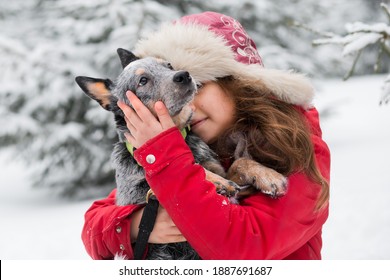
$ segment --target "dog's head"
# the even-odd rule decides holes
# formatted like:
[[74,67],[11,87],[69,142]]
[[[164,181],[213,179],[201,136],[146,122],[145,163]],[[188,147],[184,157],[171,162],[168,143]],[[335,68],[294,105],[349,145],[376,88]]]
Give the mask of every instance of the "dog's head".
[[154,113],[154,104],[158,101],[162,101],[166,106],[176,125],[181,129],[185,127],[190,122],[192,115],[192,111],[188,105],[193,99],[196,92],[196,84],[188,72],[184,71],[175,71],[169,63],[160,59],[149,57],[140,59],[130,52],[123,49],[118,49],[118,54],[124,69],[114,82],[108,79],[99,79],[81,76],[76,77],[76,82],[87,95],[98,102],[103,108],[114,113],[120,138],[123,140],[123,132],[128,131],[126,127],[123,114],[117,105],[117,101],[120,100],[130,105],[125,93],[129,90],[135,93],[140,100]]

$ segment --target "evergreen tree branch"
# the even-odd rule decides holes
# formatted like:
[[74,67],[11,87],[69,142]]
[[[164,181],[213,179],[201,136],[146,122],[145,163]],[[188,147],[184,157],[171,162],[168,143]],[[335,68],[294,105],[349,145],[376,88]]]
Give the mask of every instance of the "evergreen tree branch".
[[[381,45],[383,49],[388,56],[390,56],[390,48],[388,45],[387,47],[386,40],[382,40],[381,43]],[[389,37],[386,39],[389,40]]]
[[380,45],[380,49],[379,49],[376,61],[374,65],[374,72],[377,73],[379,72],[380,68],[380,63],[382,56],[384,52],[384,48],[382,42]]
[[389,103],[390,99],[390,75],[388,75],[383,85],[382,90],[382,95],[380,101],[380,105],[387,104]]
[[[353,63],[349,71],[343,78],[343,80],[349,79],[354,73],[358,61],[364,49],[371,45],[379,44],[378,53],[373,68],[375,73],[378,73],[383,56],[385,54],[390,57],[390,48],[388,44],[390,37],[390,25],[383,23],[371,24],[367,24],[360,22],[355,22],[354,24],[346,24],[347,34],[343,36],[334,35],[327,33],[317,31],[302,24],[297,24],[295,25],[320,35],[324,38],[314,40],[311,45],[315,46],[329,44],[336,44],[344,46],[343,53],[344,56],[354,53],[356,53]],[[389,103],[390,97],[390,74],[384,82],[380,104],[385,104]],[[390,8],[385,4],[381,2],[381,7],[386,14],[389,21],[390,21]]]
[[335,37],[337,35],[335,34],[330,32],[326,32],[315,29],[305,24],[301,23],[297,21],[293,21],[291,25],[308,31],[314,34],[316,34],[322,37],[329,38]]
[[383,9],[387,16],[390,23],[390,10],[388,6],[384,3],[382,2],[380,5],[382,9]]
[[349,71],[343,78],[344,81],[350,78],[353,74],[356,67],[357,62],[359,59],[362,52],[362,49],[360,49],[357,53],[357,54],[351,67]]

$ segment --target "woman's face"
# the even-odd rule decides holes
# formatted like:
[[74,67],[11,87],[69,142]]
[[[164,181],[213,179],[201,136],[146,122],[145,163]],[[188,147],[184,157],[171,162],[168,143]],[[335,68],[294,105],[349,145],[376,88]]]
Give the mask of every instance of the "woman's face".
[[219,136],[232,125],[233,125],[236,111],[234,102],[230,96],[215,82],[207,82],[200,88],[191,105],[194,112],[191,124],[191,130],[208,144],[211,144],[217,140]]

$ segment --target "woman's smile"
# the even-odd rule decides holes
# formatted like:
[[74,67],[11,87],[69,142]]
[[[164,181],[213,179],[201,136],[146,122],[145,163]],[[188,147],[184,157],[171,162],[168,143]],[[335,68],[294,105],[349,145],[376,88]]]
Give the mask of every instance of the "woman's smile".
[[201,119],[195,120],[191,122],[191,128],[193,129],[200,126],[201,125],[208,119],[206,118]]

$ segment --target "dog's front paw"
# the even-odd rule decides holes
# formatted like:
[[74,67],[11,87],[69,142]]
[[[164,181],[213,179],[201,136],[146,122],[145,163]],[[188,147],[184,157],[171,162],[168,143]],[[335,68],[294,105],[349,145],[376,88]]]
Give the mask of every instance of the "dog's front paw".
[[240,186],[251,185],[261,192],[271,196],[272,197],[277,197],[285,195],[287,191],[287,186],[288,181],[286,177],[274,170],[270,168],[264,166],[257,162],[250,159],[244,158],[240,158],[235,161],[229,169],[227,177],[231,180],[235,182]]
[[214,173],[207,170],[205,170],[206,172],[206,179],[214,184],[216,188],[217,193],[230,198],[231,197],[236,197],[237,194],[239,190],[239,186],[234,182],[230,180],[228,180]]
[[226,179],[222,181],[224,182],[220,181],[222,180],[214,181],[213,182],[216,187],[216,189],[217,193],[227,197],[235,197],[239,190],[239,186],[234,182]]

